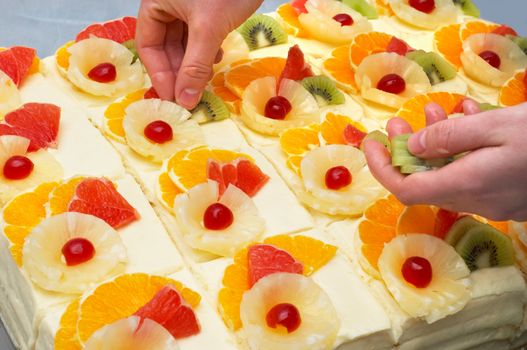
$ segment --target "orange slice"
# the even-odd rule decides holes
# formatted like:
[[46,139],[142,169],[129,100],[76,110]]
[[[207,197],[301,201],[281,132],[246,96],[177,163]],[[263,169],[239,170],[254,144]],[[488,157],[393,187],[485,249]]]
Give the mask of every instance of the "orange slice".
[[169,209],[173,208],[175,198],[179,194],[184,192],[178,188],[171,179],[167,172],[162,172],[159,176],[157,180],[157,190],[158,196],[162,204]]
[[414,206],[406,207],[401,214],[398,220],[396,228],[396,232],[398,235],[403,234],[424,233],[434,235],[435,229],[436,213],[431,206],[424,205],[416,205]]
[[523,103],[527,101],[527,90],[524,82],[526,73],[524,72],[520,72],[515,74],[515,76],[505,83],[505,85],[501,88],[499,98],[499,103],[503,106],[514,106]]
[[237,159],[242,158],[253,161],[251,157],[245,154],[227,150],[213,149],[206,147],[200,147],[190,150],[183,150],[174,154],[166,163],[166,169],[176,187],[184,191],[187,191],[197,185],[207,181],[207,165],[210,160],[215,160],[221,163],[226,162],[231,162]]
[[288,158],[287,163],[290,168],[298,174],[300,174],[300,164],[303,158],[303,156],[311,150],[320,146],[319,134],[320,128],[320,124],[313,124],[308,126],[299,128],[291,128],[282,133],[280,137],[280,143],[282,151],[286,154]]
[[[241,300],[245,291],[249,290],[249,280],[248,269],[247,248],[240,250],[235,256],[233,264],[227,267],[224,273],[223,280],[223,284],[224,288],[221,289],[218,296],[219,308],[225,323],[230,329],[237,330],[241,328],[242,324],[240,318],[240,306]],[[316,239],[304,236],[294,236],[281,235],[268,238],[262,243],[269,244],[286,251],[303,264],[305,276],[309,276],[326,264],[335,256],[337,248]]]
[[454,109],[465,97],[462,95],[444,92],[433,92],[412,98],[405,102],[396,114],[396,116],[403,118],[410,124],[414,132],[416,132],[426,126],[426,118],[424,108],[428,103],[434,102],[440,105],[445,110],[447,114],[450,114]]
[[55,346],[55,350],[81,350],[82,347],[78,339],[77,332],[77,325],[79,314],[80,301],[81,300],[77,299],[70,303],[65,311],[62,316],[60,322],[60,327],[55,336],[54,340]]
[[84,177],[77,177],[69,180],[61,184],[54,189],[51,193],[49,200],[49,206],[51,215],[55,215],[66,212],[68,211],[68,207],[75,193],[76,187],[81,181],[85,179]]
[[146,91],[146,89],[142,89],[127,95],[122,99],[109,105],[106,110],[104,114],[104,129],[108,135],[115,140],[124,144],[126,144],[125,133],[123,126],[123,120],[125,115],[125,111],[128,106],[134,102],[138,101],[143,99]]
[[231,112],[235,114],[239,114],[240,110],[241,99],[225,86],[225,72],[218,72],[213,78],[210,83],[213,92],[225,102]]
[[472,21],[464,23],[461,27],[460,35],[462,42],[472,35],[476,34],[485,33],[491,33],[500,26],[498,24],[477,20],[476,21]]
[[461,24],[453,24],[439,28],[434,34],[434,44],[437,51],[447,60],[458,68],[462,67],[460,56],[463,51],[463,43],[460,36]]
[[284,27],[289,34],[301,38],[305,38],[310,37],[308,33],[302,26],[298,18],[299,15],[292,5],[287,3],[278,7],[276,11],[279,19],[284,25]]
[[233,67],[225,74],[225,86],[240,98],[247,86],[254,80],[265,77],[274,76],[278,80],[285,66],[285,58],[271,57],[256,59]]
[[325,118],[325,119],[321,124],[321,137],[325,140],[327,144],[347,144],[347,143],[344,137],[344,132],[347,126],[351,125],[363,132],[367,132],[366,128],[359,122],[354,121],[350,118],[346,116],[330,113],[328,113]]
[[355,69],[359,66],[363,59],[370,55],[381,52],[385,52],[393,36],[385,33],[379,32],[370,32],[368,33],[363,33],[356,36],[351,44],[350,51],[351,63]]
[[390,16],[394,16],[395,14],[388,2],[385,0],[375,0],[377,10],[379,15]]
[[56,61],[58,66],[66,70],[69,68],[69,60],[71,55],[68,51],[68,48],[73,45],[76,41],[69,41],[57,50],[55,54]]
[[46,207],[50,193],[59,184],[55,182],[51,183],[44,183],[31,192],[28,192],[18,196],[6,205],[3,212],[4,228],[4,232],[11,244],[10,250],[13,257],[18,266],[22,266],[22,250],[27,236],[34,227],[40,223],[47,216]]
[[331,52],[330,57],[323,61],[323,66],[325,73],[335,80],[338,86],[342,89],[348,92],[357,92],[357,85],[355,79],[355,73],[351,65],[350,50],[350,44],[342,46],[336,48]]
[[[179,282],[165,277],[137,273],[133,274],[123,275],[110,282],[98,286],[82,303],[79,310],[79,317],[77,325],[79,339],[81,343],[85,343],[93,333],[105,325],[110,324],[120,319],[129,317],[153,298],[157,292],[167,285],[171,285],[175,287],[189,305],[194,309],[199,305],[201,298],[199,294],[187,288]],[[69,323],[61,324],[61,327],[71,327]]]

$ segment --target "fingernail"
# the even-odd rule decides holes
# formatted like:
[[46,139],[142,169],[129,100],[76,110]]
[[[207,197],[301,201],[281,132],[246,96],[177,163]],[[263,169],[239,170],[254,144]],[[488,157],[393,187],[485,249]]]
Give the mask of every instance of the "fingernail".
[[421,154],[426,150],[426,131],[422,131],[410,137],[409,141],[408,142],[408,147],[411,153],[416,155]]
[[197,104],[199,101],[200,96],[199,95],[199,90],[195,89],[187,88],[182,91],[179,96],[177,102],[182,106],[188,109],[194,108]]

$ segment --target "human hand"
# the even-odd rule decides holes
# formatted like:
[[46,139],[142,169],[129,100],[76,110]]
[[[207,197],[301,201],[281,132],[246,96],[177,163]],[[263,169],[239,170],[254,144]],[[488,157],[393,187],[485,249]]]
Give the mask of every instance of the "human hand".
[[[425,109],[428,126],[411,137],[408,144],[410,152],[421,158],[443,158],[469,151],[471,152],[440,169],[403,176],[392,164],[390,156],[384,146],[372,140],[368,140],[365,145],[366,155],[371,172],[383,185],[406,205],[424,204],[435,205],[452,211],[473,213],[495,220],[527,220],[527,103],[518,106],[479,113],[479,106],[474,101],[466,99],[463,105],[466,116],[447,120],[446,114],[441,107],[435,104],[429,104]],[[411,127],[403,119],[395,118],[388,123],[387,129],[390,137],[400,134],[412,133]]]
[[176,99],[179,104],[187,109],[191,109],[199,102],[203,90],[212,75],[212,66],[221,59],[221,44],[227,34],[239,26],[251,15],[255,12],[263,0],[142,0],[138,18],[136,44],[139,55],[151,78],[152,83],[161,99],[172,100]]

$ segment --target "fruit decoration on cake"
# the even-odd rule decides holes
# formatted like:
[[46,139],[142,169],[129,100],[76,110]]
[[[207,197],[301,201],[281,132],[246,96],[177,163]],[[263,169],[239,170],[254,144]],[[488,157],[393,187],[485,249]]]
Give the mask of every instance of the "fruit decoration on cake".
[[453,0],[387,0],[396,17],[407,25],[417,27],[426,30],[433,30],[443,25],[460,22],[463,14],[479,17],[479,12],[470,0],[461,1]]
[[295,236],[281,235],[267,238],[261,244],[253,244],[241,250],[235,255],[233,264],[227,267],[222,280],[223,286],[218,296],[218,307],[227,326],[233,330],[242,330],[246,335],[251,346],[256,349],[270,345],[279,346],[282,342],[290,347],[296,344],[301,349],[311,349],[308,344],[304,344],[297,339],[304,339],[311,332],[315,343],[310,346],[317,348],[315,344],[325,349],[332,344],[339,327],[339,322],[332,304],[323,290],[309,277],[329,262],[335,255],[338,248],[313,238],[300,235]]
[[38,72],[39,72],[40,60],[36,54],[36,50],[32,48],[19,46],[14,46],[10,48],[0,48],[0,71],[4,72],[12,81],[17,87],[20,87],[27,77]]
[[[60,327],[55,336],[55,349],[59,350],[74,349],[78,350],[87,348],[102,349],[101,345],[107,346],[113,343],[115,349],[125,349],[124,344],[131,344],[131,349],[158,348],[170,344],[177,344],[177,340],[198,334],[201,330],[200,324],[195,312],[201,301],[200,295],[179,282],[169,278],[139,273],[121,275],[110,281],[102,284],[79,300],[75,300],[70,304],[60,320]],[[112,312],[108,313],[108,301],[112,302]]]
[[500,91],[499,98],[499,104],[504,107],[513,106],[526,102],[527,102],[527,67],[526,70],[521,72],[517,73],[503,85]]
[[[255,14],[244,22],[237,30],[244,40],[250,51],[276,45],[287,43],[288,39],[287,34],[283,27],[273,18],[270,16],[262,14]],[[246,57],[239,57],[240,59]]]

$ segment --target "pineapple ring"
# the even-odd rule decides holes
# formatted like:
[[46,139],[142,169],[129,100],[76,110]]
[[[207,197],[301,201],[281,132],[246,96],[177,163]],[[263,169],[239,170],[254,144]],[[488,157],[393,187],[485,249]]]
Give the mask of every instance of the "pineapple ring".
[[[506,37],[491,33],[479,33],[471,36],[463,42],[463,51],[460,56],[464,71],[471,78],[479,82],[495,87],[501,87],[509,79],[514,75],[515,71],[527,67],[527,56],[516,44]],[[479,56],[479,53],[488,50],[493,51],[499,55],[501,60],[500,68],[496,69]]]
[[[123,272],[127,261],[127,253],[119,235],[113,228],[104,221],[96,217],[90,215],[72,212],[68,212],[50,217],[40,222],[27,237],[23,249],[23,266],[34,283],[46,290],[65,293],[80,293],[109,278]],[[91,260],[75,266],[67,266],[63,259],[62,248],[72,238],[85,238],[93,244],[96,253]]]
[[2,71],[0,71],[0,120],[2,120],[7,113],[20,107],[22,104],[21,98],[18,89],[16,85],[9,76]]
[[[90,38],[78,42],[74,44],[67,49],[70,54],[69,65],[67,72],[67,78],[78,88],[90,94],[98,96],[119,96],[140,89],[144,83],[144,74],[140,61],[132,62],[134,57],[131,51],[124,46],[112,40],[97,38]],[[116,68],[117,76],[115,81],[108,83],[100,83],[93,80],[88,77],[89,71],[96,66],[103,63],[112,63]]]
[[15,155],[24,156],[30,159],[35,166],[29,176],[23,179],[17,180],[8,179],[4,177],[3,170],[0,174],[0,203],[4,203],[19,193],[45,182],[52,182],[60,179],[64,176],[61,164],[47,151],[42,149],[36,152],[26,153],[31,141],[23,137],[11,135],[0,136],[0,164],[2,169],[8,159]]
[[[357,69],[355,77],[358,85],[360,89],[361,95],[364,99],[374,102],[396,109],[400,108],[403,103],[410,98],[418,95],[427,93],[432,88],[429,79],[421,66],[415,62],[403,56],[393,53],[384,52],[371,55],[365,58],[361,63]],[[390,93],[377,89],[377,84],[386,74],[396,74],[403,78],[406,84],[405,90],[398,95]]]
[[459,17],[461,16],[461,12],[453,2],[452,0],[435,0],[435,4],[436,8],[429,14],[420,11],[410,6],[407,0],[388,0],[390,6],[398,18],[410,24],[411,25],[427,29],[433,30],[441,26],[458,22]]
[[[186,193],[178,195],[175,200],[174,208],[179,226],[185,239],[193,248],[205,251],[221,256],[232,256],[239,250],[249,243],[256,241],[265,229],[265,220],[259,215],[258,210],[251,198],[235,186],[229,185],[223,195],[219,198],[219,187],[217,182],[208,180],[208,182],[195,186]],[[234,222],[227,228],[223,230],[209,230],[203,226],[203,216],[207,208],[212,204],[219,202],[232,210]]]
[[217,72],[223,68],[235,62],[240,60],[249,58],[250,51],[248,46],[245,40],[239,31],[235,30],[230,33],[226,37],[221,46],[224,53],[222,59],[219,63],[214,66],[214,71]]
[[[308,12],[300,14],[298,18],[304,29],[313,37],[321,41],[337,45],[342,45],[350,42],[358,34],[372,31],[372,26],[368,20],[359,13],[343,3],[332,0],[308,0],[305,5]],[[353,24],[349,26],[343,26],[332,18],[338,14],[349,14],[353,20]]]
[[278,95],[285,97],[290,103],[292,108],[284,120],[276,120],[265,117],[265,107],[269,99],[277,95],[276,88],[276,77],[264,77],[253,81],[246,89],[242,96],[241,119],[249,128],[261,133],[277,136],[283,131],[290,128],[305,126],[319,121],[319,106],[315,99],[302,85],[295,81],[287,79],[283,80],[278,91]]
[[147,319],[142,319],[137,316],[133,316],[119,320],[111,324],[105,326],[96,331],[88,340],[84,346],[84,350],[101,350],[105,349],[120,350],[141,350],[145,349],[168,350],[178,350],[179,347],[175,338],[162,326],[153,320]]
[[[312,279],[299,274],[283,273],[274,273],[261,279],[248,291],[244,293],[240,308],[240,314],[243,326],[242,330],[245,334],[252,349],[297,350],[310,350],[329,349],[333,348],[340,325],[340,321],[333,305],[326,293]],[[297,307],[301,317],[301,323],[298,329],[289,334],[281,330],[276,330],[267,326],[266,321],[266,316],[269,310],[276,305],[282,303],[288,303]]]
[[[148,99],[144,100],[140,100],[131,104],[126,108],[123,120],[123,126],[127,143],[134,151],[157,162],[161,162],[178,151],[187,148],[191,148],[205,144],[204,135],[198,123],[194,120],[190,120],[191,114],[186,110],[175,103],[158,99]],[[172,140],[161,144],[155,143],[149,140],[144,133],[145,127],[150,123],[159,120],[168,123],[172,128],[173,136]]]
[[[300,199],[306,204],[314,209],[333,215],[359,215],[374,201],[385,193],[383,187],[374,179],[366,165],[364,153],[352,146],[335,144],[320,147],[308,152],[301,162],[300,169],[305,189],[299,195]],[[325,183],[325,177],[327,170],[337,166],[345,166],[352,175],[352,183],[339,190],[328,190]]]
[[[379,271],[388,289],[403,310],[413,317],[424,317],[429,324],[450,315],[454,314],[461,310],[470,299],[469,280],[470,271],[461,256],[446,242],[436,237],[426,234],[410,234],[398,236],[385,245],[379,260]],[[433,275],[432,280],[426,288],[417,288],[405,281],[401,269],[407,258],[416,256],[423,257],[429,261],[432,267]]]

